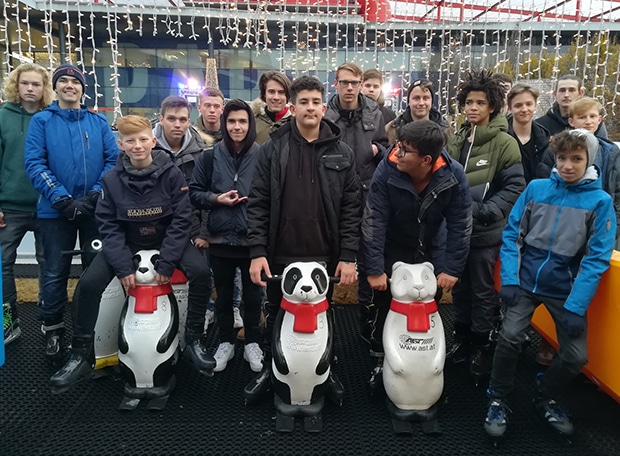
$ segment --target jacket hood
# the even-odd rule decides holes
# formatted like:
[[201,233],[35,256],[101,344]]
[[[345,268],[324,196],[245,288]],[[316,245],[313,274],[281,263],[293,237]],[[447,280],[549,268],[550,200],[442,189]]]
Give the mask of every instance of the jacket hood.
[[[348,122],[352,125],[360,116],[364,130],[375,130],[376,126],[374,122],[375,111],[380,111],[379,105],[372,99],[360,93],[358,96],[358,108],[354,112],[354,118]],[[340,95],[336,94],[331,97],[328,103],[328,110],[332,110],[339,116],[333,119],[336,121],[341,117],[341,112],[343,110],[340,105],[339,96]]]
[[[340,127],[330,120],[323,118],[321,121],[319,138],[312,143],[317,146],[321,146],[337,142],[341,139],[342,133]],[[292,134],[292,123],[295,121],[287,123],[272,133],[271,137],[274,141],[288,134]]]
[[58,115],[69,121],[77,121],[86,114],[90,112],[85,104],[80,105],[80,108],[70,109],[63,109],[59,107],[57,99],[55,100],[44,110],[52,112],[54,115]]
[[166,150],[169,153],[175,155],[182,155],[188,153],[193,153],[204,149],[207,147],[197,131],[190,125],[185,133],[182,146],[177,154],[173,154],[170,146],[165,139],[163,128],[159,122],[156,122],[153,129],[153,134],[157,140],[157,148]]
[[591,165],[586,170],[584,175],[580,181],[572,184],[567,184],[560,176],[556,166],[552,169],[552,173],[550,177],[557,185],[573,187],[577,191],[588,191],[594,189],[602,189],[601,179],[599,179],[600,171],[596,165]]
[[[247,133],[242,145],[240,153],[243,154],[249,150],[255,142],[257,134],[256,131],[256,121],[251,107],[246,102],[242,102],[238,104],[248,115],[249,120]],[[222,140],[229,151],[234,151],[233,142],[226,127],[227,119],[227,113],[233,112],[235,111],[227,111],[225,107],[222,117]]]
[[563,124],[567,124],[567,121],[568,117],[563,117],[561,114],[558,102],[556,101],[555,101],[552,106],[553,107],[549,108],[546,114],[551,117],[555,119],[558,123]]
[[173,165],[168,154],[162,150],[153,150],[152,155],[153,161],[149,166],[143,169],[137,169],[132,165],[128,155],[124,153],[119,156],[119,160],[122,160],[122,165],[125,171],[130,175],[140,177],[149,176],[157,171],[161,172]]
[[259,98],[257,98],[252,101],[250,106],[251,106],[252,111],[255,116],[262,114],[265,114],[265,111],[266,103]]
[[2,109],[6,109],[8,111],[18,114],[26,116],[32,116],[38,112],[40,112],[40,110],[30,113],[27,111],[20,105],[16,103],[8,102],[6,102],[3,106],[2,104]]
[[492,139],[500,132],[508,132],[508,123],[506,117],[498,113],[495,117],[491,118],[489,124],[482,126],[472,126],[467,119],[457,134],[464,139],[467,139],[472,129],[474,130],[474,138],[473,145],[476,147],[486,143]]
[[[547,128],[543,126],[532,120],[531,127],[531,136],[534,140],[536,145],[541,149],[542,149],[549,144],[549,139],[551,135]],[[508,133],[514,136],[514,119],[511,115],[506,117],[508,124]]]

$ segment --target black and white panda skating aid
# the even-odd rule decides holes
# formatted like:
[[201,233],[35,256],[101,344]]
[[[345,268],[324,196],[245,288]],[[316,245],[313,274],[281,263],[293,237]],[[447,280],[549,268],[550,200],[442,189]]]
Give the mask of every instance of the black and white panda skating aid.
[[383,381],[385,390],[389,399],[388,406],[396,427],[399,423],[412,421],[433,422],[431,426],[423,426],[424,432],[438,432],[436,404],[442,394],[444,383],[443,372],[445,360],[445,337],[443,325],[434,299],[437,289],[437,282],[432,263],[410,264],[398,262],[393,265],[390,287],[392,300],[383,330],[383,343],[385,354],[383,369]]
[[156,250],[141,250],[133,257],[137,261],[136,280],[136,287],[129,290],[127,300],[121,315],[119,335],[119,358],[122,374],[126,381],[122,409],[134,409],[140,399],[160,400],[151,402],[149,408],[163,408],[169,395],[175,387],[176,381],[174,374],[179,357],[179,339],[178,335],[180,318],[178,305],[171,284],[157,285],[155,278],[155,265],[160,253]]
[[[290,430],[295,416],[316,418],[315,423],[319,422],[330,373],[330,364],[333,347],[333,320],[326,297],[330,282],[326,269],[321,264],[314,262],[298,262],[288,265],[281,276],[283,296],[280,310],[274,326],[272,349],[273,358],[272,362],[274,394],[274,402],[279,415],[276,425],[277,430]],[[310,429],[306,421],[306,430],[320,431],[320,425]]]

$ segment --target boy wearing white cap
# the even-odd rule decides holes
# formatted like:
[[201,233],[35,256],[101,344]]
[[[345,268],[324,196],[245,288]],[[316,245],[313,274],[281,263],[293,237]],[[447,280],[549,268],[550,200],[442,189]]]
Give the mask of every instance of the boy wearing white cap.
[[514,385],[514,378],[520,352],[531,317],[540,303],[544,304],[554,320],[560,348],[557,355],[546,372],[537,376],[534,400],[535,409],[548,424],[559,433],[570,435],[574,432],[574,426],[557,399],[587,361],[587,333],[586,312],[603,273],[608,268],[613,249],[616,227],[616,219],[611,197],[601,187],[600,171],[594,162],[599,142],[593,134],[581,128],[556,134],[551,144],[556,163],[550,178],[533,180],[518,199],[510,214],[503,236],[503,242],[500,254],[502,287],[499,294],[507,306],[507,311],[499,337],[494,357],[490,384],[487,393],[490,399],[488,412],[484,425],[485,430],[491,437],[500,437],[506,432],[509,410],[505,402]]

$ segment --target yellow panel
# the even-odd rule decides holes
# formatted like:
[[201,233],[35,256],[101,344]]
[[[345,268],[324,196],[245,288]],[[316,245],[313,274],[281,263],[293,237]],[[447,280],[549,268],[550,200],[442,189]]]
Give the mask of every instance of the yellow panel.
[[[609,270],[603,275],[597,291],[587,312],[588,320],[588,363],[583,370],[584,374],[617,401],[620,402],[620,289],[620,252],[614,250]],[[558,347],[554,324],[552,318],[544,306],[540,306],[536,311],[532,320],[532,324],[554,347]]]

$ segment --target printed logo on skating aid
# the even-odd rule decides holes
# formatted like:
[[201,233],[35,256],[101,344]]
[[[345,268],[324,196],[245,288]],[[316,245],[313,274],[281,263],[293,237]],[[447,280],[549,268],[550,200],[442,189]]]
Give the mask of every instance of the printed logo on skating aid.
[[399,348],[403,350],[414,351],[430,351],[435,349],[434,337],[426,338],[417,338],[413,337],[408,334],[401,334],[398,339],[399,339]]

